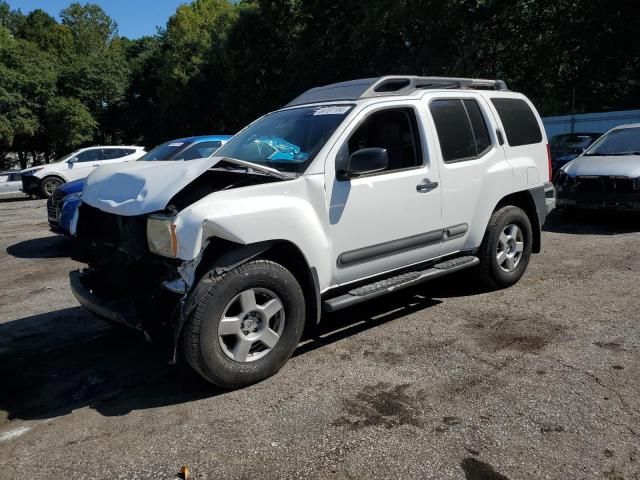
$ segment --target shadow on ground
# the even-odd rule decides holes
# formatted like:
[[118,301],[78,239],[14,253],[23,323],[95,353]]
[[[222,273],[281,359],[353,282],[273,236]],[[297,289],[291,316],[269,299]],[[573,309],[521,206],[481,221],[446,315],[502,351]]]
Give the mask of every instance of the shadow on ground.
[[36,198],[33,198],[25,196],[10,196],[12,197],[0,198],[0,204],[3,203],[8,203],[21,201],[36,200]]
[[9,246],[6,250],[9,255],[19,258],[33,259],[42,258],[58,258],[69,257],[73,250],[73,240],[61,235],[49,236],[22,241]]
[[615,211],[562,209],[553,211],[548,218],[542,230],[556,233],[573,234],[604,235],[611,235],[640,232],[640,214]]
[[[185,365],[169,366],[162,352],[146,342],[137,333],[103,324],[81,308],[70,308],[0,324],[0,376],[3,380],[3,387],[0,391],[0,411],[5,411],[8,419],[44,419],[70,413],[75,409],[89,406],[106,416],[124,415],[131,411],[187,402],[224,393],[201,378]],[[326,317],[318,328],[304,340],[294,355],[300,355],[439,303],[418,293],[413,289],[383,298],[361,307],[356,307]]]

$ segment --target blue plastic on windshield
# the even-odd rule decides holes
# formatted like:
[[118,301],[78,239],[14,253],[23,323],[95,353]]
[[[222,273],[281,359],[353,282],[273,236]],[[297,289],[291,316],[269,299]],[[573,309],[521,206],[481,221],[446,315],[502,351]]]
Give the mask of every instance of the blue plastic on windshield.
[[253,143],[270,147],[275,151],[266,157],[271,161],[286,162],[295,162],[300,163],[305,161],[309,158],[309,154],[301,151],[300,147],[289,142],[280,137],[270,136],[262,136],[255,139]]

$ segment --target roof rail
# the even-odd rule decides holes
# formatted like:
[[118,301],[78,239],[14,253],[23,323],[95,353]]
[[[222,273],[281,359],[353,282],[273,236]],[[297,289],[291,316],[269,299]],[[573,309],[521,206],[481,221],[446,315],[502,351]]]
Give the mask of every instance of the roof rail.
[[320,87],[313,88],[305,92],[286,105],[290,106],[327,101],[352,100],[381,96],[398,95],[406,95],[418,89],[489,89],[507,91],[506,83],[501,80],[478,79],[472,78],[442,77],[396,76],[385,76],[376,78],[368,78],[336,83]]

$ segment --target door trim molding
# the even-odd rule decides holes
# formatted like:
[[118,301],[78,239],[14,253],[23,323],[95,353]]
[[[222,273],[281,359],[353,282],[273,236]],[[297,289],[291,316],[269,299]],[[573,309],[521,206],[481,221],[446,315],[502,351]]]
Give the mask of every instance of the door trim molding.
[[370,261],[444,242],[464,236],[468,230],[468,224],[464,223],[433,231],[369,246],[341,253],[337,259],[337,264],[339,268],[349,267]]
[[339,255],[337,259],[337,265],[341,268],[348,267],[373,260],[440,243],[443,238],[443,230],[439,229],[434,231],[394,240],[353,250],[345,252]]

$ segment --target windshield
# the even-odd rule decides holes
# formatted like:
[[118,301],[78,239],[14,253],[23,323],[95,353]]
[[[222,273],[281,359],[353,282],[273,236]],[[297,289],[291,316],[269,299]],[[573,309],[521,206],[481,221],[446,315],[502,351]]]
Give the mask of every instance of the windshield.
[[589,149],[585,155],[613,155],[640,154],[640,128],[624,128],[614,130],[602,137]]
[[311,107],[303,107],[279,111],[266,115],[237,135],[227,144],[218,151],[216,155],[238,159],[273,168],[285,172],[302,173],[350,111],[354,105],[326,105]]

